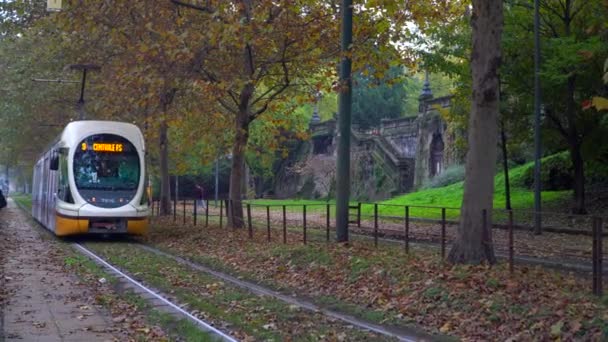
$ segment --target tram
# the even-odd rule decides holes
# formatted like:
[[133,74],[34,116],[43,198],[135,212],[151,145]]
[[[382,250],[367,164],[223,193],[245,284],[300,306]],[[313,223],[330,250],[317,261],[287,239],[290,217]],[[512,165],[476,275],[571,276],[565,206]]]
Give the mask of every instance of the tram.
[[120,122],[87,120],[71,122],[40,158],[35,165],[33,172],[32,199],[32,215],[38,222],[58,236],[64,236],[82,234],[125,234],[142,235],[147,231],[148,198],[145,186],[145,150],[143,134],[134,124]]

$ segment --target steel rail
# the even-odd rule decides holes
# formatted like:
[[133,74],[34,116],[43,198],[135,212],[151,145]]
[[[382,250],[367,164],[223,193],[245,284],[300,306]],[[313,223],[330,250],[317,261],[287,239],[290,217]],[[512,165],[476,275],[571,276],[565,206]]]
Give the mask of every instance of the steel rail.
[[135,280],[94,253],[87,248],[78,243],[74,243],[73,246],[80,250],[95,261],[101,264],[108,269],[119,275],[141,289],[169,306],[201,327],[203,331],[216,335],[220,340],[230,342],[237,342],[238,340],[212,326],[208,323],[198,318],[171,301],[152,290],[141,283]]
[[414,331],[406,331],[402,328],[392,327],[387,327],[362,320],[350,315],[345,314],[321,307],[309,301],[304,300],[288,295],[283,294],[251,282],[243,280],[228,274],[214,270],[185,258],[166,252],[145,244],[138,244],[139,247],[157,255],[169,258],[179,263],[208,274],[212,276],[259,295],[272,297],[286,303],[300,307],[306,310],[320,313],[328,317],[339,320],[352,325],[361,329],[373,332],[405,342],[412,342],[432,339],[432,337],[422,332]]

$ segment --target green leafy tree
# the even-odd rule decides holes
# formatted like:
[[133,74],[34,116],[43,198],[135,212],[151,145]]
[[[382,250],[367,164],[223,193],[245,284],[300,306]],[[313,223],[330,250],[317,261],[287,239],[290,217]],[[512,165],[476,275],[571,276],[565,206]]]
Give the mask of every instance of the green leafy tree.
[[379,78],[366,70],[355,75],[354,80],[352,111],[352,117],[353,123],[364,129],[379,125],[381,119],[388,119],[397,118],[402,116],[405,103],[407,97],[406,86],[406,82],[402,67],[392,67],[383,78]]

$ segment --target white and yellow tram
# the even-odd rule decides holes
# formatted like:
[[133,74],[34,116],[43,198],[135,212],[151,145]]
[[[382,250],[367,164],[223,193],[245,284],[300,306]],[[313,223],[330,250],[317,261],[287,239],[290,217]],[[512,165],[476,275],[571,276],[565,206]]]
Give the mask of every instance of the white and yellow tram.
[[133,124],[109,121],[76,121],[68,124],[58,138],[36,163],[33,174],[32,215],[38,222],[58,236],[81,234],[143,234],[147,231],[148,197],[145,188],[145,151],[144,140],[140,130]]

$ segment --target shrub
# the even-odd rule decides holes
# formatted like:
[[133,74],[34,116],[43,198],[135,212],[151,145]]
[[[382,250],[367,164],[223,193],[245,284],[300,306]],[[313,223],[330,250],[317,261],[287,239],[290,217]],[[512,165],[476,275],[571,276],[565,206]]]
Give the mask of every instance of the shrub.
[[[542,159],[541,174],[541,186],[543,190],[555,191],[560,190],[567,190],[572,188],[573,181],[572,166],[568,152],[562,152]],[[534,186],[534,164],[532,163],[525,171],[522,178],[523,185],[531,190]]]
[[464,179],[465,168],[464,165],[452,165],[444,170],[442,173],[429,180],[425,181],[422,187],[423,189],[442,187],[465,180]]

